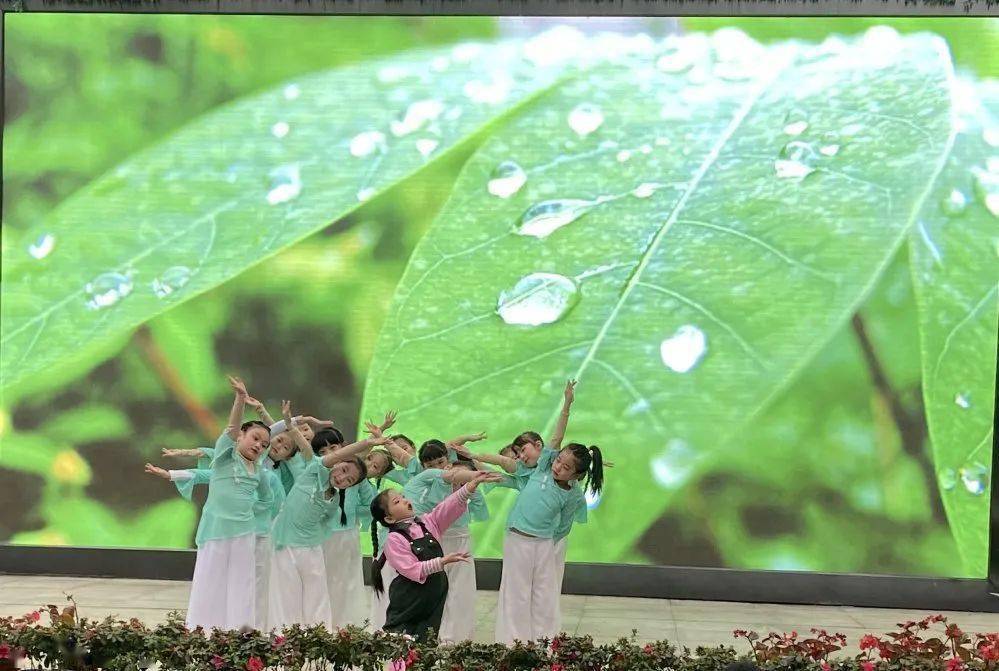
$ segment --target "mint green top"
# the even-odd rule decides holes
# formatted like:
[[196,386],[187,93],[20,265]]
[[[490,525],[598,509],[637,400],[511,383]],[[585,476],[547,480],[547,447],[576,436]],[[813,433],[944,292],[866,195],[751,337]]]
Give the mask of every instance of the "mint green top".
[[[569,489],[563,489],[554,480],[551,467],[558,454],[557,450],[545,447],[542,451],[537,464],[523,484],[509,515],[506,527],[535,537],[556,539],[558,532],[565,530],[566,534],[574,521],[586,522],[586,508],[585,497],[579,484],[573,480]],[[569,520],[566,528],[565,519]]]
[[[387,472],[381,479],[390,481],[401,486],[405,485],[412,477],[409,466],[405,468],[394,468]],[[411,465],[414,461],[418,464],[418,460],[414,458],[410,462]]]
[[298,451],[287,459],[278,463],[278,472],[282,486],[286,494],[290,492],[296,480],[306,470],[306,465],[304,457]]
[[[254,504],[255,532],[257,536],[269,536],[272,522],[280,510],[285,498],[285,493],[275,469],[262,466],[262,475],[266,480],[268,493],[266,499],[258,499]],[[175,486],[183,498],[191,500],[194,486],[210,484],[211,469],[187,469],[192,476],[188,479],[175,481]],[[258,494],[264,495],[262,487]]]
[[237,453],[235,441],[224,432],[216,442],[214,456],[212,461],[208,495],[199,523],[196,536],[196,543],[200,548],[206,541],[233,538],[256,532],[254,507],[258,499],[270,499],[266,478],[262,477],[264,455],[254,464],[252,472],[247,461]]
[[335,491],[332,499],[326,499],[326,493],[329,488],[330,469],[324,466],[320,458],[316,457],[296,480],[273,524],[271,533],[272,543],[275,549],[287,547],[313,547],[321,545],[327,536],[329,522],[327,518],[333,515],[339,516],[339,500]]
[[359,526],[366,524],[371,525],[370,505],[377,493],[374,486],[367,479],[363,479],[361,482],[344,490],[344,510],[346,522],[341,522],[341,513],[339,503],[339,494],[335,491],[333,499],[334,509],[327,521],[326,536],[336,532],[352,531],[356,533]]
[[[443,479],[444,470],[439,469],[425,469],[409,481],[403,489],[403,493],[413,504],[416,514],[427,514],[438,504],[454,492],[453,486]],[[483,521],[488,519],[489,515],[485,499],[481,491],[476,490],[468,502],[467,511],[459,517],[452,523],[451,528],[456,527],[467,528],[471,521]]]

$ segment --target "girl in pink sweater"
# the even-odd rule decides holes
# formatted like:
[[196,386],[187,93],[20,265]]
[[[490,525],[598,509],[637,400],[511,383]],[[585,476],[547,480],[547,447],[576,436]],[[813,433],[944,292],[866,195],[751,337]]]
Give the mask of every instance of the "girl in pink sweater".
[[[446,529],[466,511],[468,501],[480,483],[500,481],[499,474],[456,469],[448,472],[453,484],[465,484],[425,515],[415,516],[411,502],[394,489],[383,490],[371,504],[372,525],[371,530],[375,560],[372,564],[371,578],[376,594],[385,591],[380,574],[383,566],[387,561],[398,574],[389,586],[389,598],[384,631],[408,634],[419,639],[439,630],[449,586],[443,568],[450,563],[469,561],[468,552],[457,552],[445,555],[440,544],[440,539]],[[389,532],[383,553],[378,556],[377,523],[387,527]]]

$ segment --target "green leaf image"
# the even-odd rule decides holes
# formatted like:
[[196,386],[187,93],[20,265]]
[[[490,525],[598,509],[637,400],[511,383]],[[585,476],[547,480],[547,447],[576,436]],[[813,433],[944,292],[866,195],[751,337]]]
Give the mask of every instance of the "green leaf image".
[[910,241],[913,260],[913,276],[919,313],[923,371],[923,392],[941,496],[967,572],[978,577],[987,574],[989,504],[996,362],[996,326],[999,315],[996,256],[999,251],[999,171],[997,117],[999,110],[999,86],[992,80],[980,85],[967,81],[959,81],[955,97],[958,131],[952,154],[921,214]]
[[[449,202],[417,248],[399,286],[369,372],[363,416],[398,408],[401,426],[422,440],[457,422],[504,442],[526,429],[549,432],[558,411],[560,382],[571,376],[581,380],[566,439],[600,445],[617,465],[590,524],[574,529],[569,559],[619,561],[666,505],[670,482],[725,443],[775,398],[856,310],[902,242],[950,150],[950,60],[940,40],[928,36],[858,41],[833,51],[785,46],[766,49],[729,31],[678,38],[672,50],[642,67],[613,68],[570,82],[523,110],[469,159]],[[497,498],[477,552],[498,555],[507,506]]]
[[536,66],[516,41],[489,45],[465,44],[453,49],[408,53],[405,57],[372,61],[308,75],[266,92],[225,105],[193,122],[158,145],[137,154],[62,203],[47,220],[28,235],[29,245],[5,250],[3,268],[4,298],[0,378],[7,394],[22,384],[32,390],[66,367],[85,360],[93,365],[135,327],[176,305],[213,288],[344,215],[409,176],[549,85],[560,71],[561,64]]

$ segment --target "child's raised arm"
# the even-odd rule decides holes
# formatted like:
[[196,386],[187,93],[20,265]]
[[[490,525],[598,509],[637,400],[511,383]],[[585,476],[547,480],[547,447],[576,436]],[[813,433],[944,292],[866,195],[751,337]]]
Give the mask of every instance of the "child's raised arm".
[[478,483],[498,483],[503,481],[504,476],[498,473],[490,471],[474,471],[464,468],[458,469],[450,469],[443,472],[442,477],[445,481],[453,485],[464,485],[474,480],[478,480]]
[[244,383],[238,377],[228,376],[229,383],[235,393],[234,402],[229,417],[226,433],[232,440],[236,440],[239,435],[240,428],[243,422],[244,408],[246,399],[248,395]]
[[200,458],[207,455],[202,448],[186,449],[178,449],[162,448],[162,456],[166,458],[185,458],[187,457]]
[[404,468],[408,465],[413,456],[400,446],[396,442],[390,438],[388,438],[384,445],[393,461]]
[[459,454],[472,460],[497,466],[509,473],[513,473],[517,471],[518,460],[498,454],[480,453],[471,453],[464,445],[456,444],[450,446]]
[[345,446],[329,452],[322,457],[323,466],[331,468],[337,463],[351,459],[368,451],[374,446],[385,445],[390,439],[383,436],[372,437]]
[[484,432],[473,434],[468,434],[459,436],[446,442],[446,445],[453,448],[457,446],[463,446],[467,443],[481,441],[487,437]]
[[554,450],[559,450],[564,437],[569,417],[570,407],[574,399],[574,389],[577,381],[571,379],[567,381],[564,393],[564,400],[558,420],[549,442],[549,447]]
[[290,401],[284,400],[282,403],[282,412],[285,424],[285,428],[291,435],[302,456],[307,464],[313,460],[314,454],[311,444],[301,433],[293,421],[291,413]]
[[261,421],[269,425],[273,424],[274,421],[262,402],[248,395],[245,400],[245,404],[256,411]]

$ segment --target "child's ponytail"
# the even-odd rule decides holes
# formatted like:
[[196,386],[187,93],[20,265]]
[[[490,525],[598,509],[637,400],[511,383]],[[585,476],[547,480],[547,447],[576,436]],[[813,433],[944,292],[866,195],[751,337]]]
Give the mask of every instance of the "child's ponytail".
[[370,571],[370,576],[371,584],[376,594],[381,595],[384,591],[384,586],[381,571],[386,561],[383,553],[379,556],[377,521],[373,520],[372,521],[370,530],[373,548],[373,558]]
[[591,458],[587,482],[588,489],[594,494],[600,494],[603,486],[604,479],[602,454],[599,448],[595,445],[588,448]]

